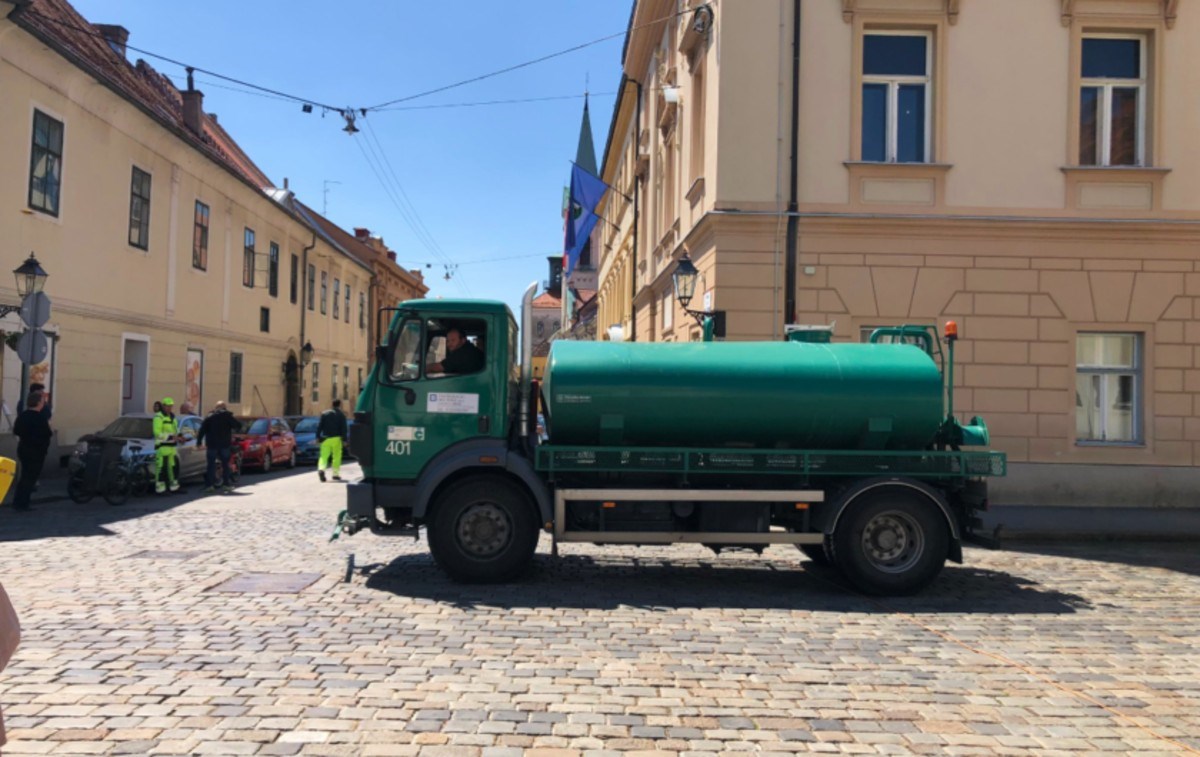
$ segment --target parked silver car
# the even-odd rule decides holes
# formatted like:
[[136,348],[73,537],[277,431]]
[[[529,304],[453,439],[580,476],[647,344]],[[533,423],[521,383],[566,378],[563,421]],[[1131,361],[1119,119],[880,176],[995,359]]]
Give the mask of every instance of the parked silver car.
[[[70,465],[72,470],[82,466],[90,446],[111,441],[124,441],[123,458],[133,455],[154,458],[153,413],[130,413],[117,418],[101,431],[81,437],[76,446]],[[205,472],[206,462],[205,447],[197,446],[196,441],[202,419],[194,415],[177,416],[180,440],[177,446],[180,480],[201,478]]]

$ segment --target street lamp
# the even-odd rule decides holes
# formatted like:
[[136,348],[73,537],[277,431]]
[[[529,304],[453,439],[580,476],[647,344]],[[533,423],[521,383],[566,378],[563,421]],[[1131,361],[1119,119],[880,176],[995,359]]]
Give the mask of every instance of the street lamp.
[[310,342],[306,341],[301,350],[301,364],[305,366],[311,363],[314,353],[314,349]]
[[4,317],[11,313],[20,311],[26,298],[43,290],[48,274],[40,265],[31,251],[29,258],[17,268],[13,270],[18,294],[22,302],[16,305],[0,305],[0,317]]
[[720,310],[713,311],[707,310],[700,311],[689,309],[689,305],[694,296],[698,279],[702,276],[699,271],[692,262],[686,249],[672,274],[672,279],[675,297],[686,313],[694,317],[699,325],[704,329],[704,341],[711,341],[714,336],[725,337],[725,312]]
[[48,274],[40,265],[31,251],[29,258],[20,266],[13,271],[16,281],[18,295],[23,298],[30,294],[39,292],[43,290]]

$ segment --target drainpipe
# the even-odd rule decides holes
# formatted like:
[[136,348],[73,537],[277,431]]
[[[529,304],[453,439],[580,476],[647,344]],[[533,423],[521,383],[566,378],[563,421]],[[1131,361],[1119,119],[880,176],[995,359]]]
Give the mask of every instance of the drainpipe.
[[798,139],[799,121],[801,12],[802,0],[794,0],[791,121],[790,194],[788,208],[785,271],[785,295],[784,322],[785,326],[796,321],[796,283],[799,221],[798,214]]
[[[635,176],[634,197],[633,234],[631,256],[631,292],[630,313],[631,317],[629,341],[636,341],[636,307],[635,302],[638,290],[637,283],[637,274],[638,252],[640,236],[639,231],[640,188],[642,183],[642,178]],[[637,90],[634,130],[635,144],[634,159],[636,163],[640,154],[640,131],[642,116],[642,100],[643,88],[641,82],[634,80]]]
[[306,330],[306,315],[308,296],[307,286],[308,276],[308,254],[316,245],[316,235],[314,231],[311,244],[302,249],[301,292],[300,306],[301,310],[299,346],[299,371],[298,382],[300,390],[300,407],[301,415],[304,415],[305,397],[303,379],[307,366],[302,362],[303,347],[306,342],[305,338]]

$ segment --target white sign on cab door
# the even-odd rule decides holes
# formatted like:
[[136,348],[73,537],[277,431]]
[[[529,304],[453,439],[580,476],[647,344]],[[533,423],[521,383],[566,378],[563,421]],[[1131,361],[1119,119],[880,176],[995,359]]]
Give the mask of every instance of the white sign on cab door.
[[427,412],[432,413],[467,414],[477,414],[479,405],[479,395],[474,393],[445,393],[441,392],[435,393],[430,392],[427,397]]

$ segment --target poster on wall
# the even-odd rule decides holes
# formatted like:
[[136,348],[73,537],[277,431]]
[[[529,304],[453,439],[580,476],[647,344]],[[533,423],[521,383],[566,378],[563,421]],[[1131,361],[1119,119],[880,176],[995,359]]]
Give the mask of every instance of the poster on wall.
[[184,402],[188,403],[192,413],[202,413],[202,400],[203,356],[203,351],[188,349],[186,355],[186,373]]

